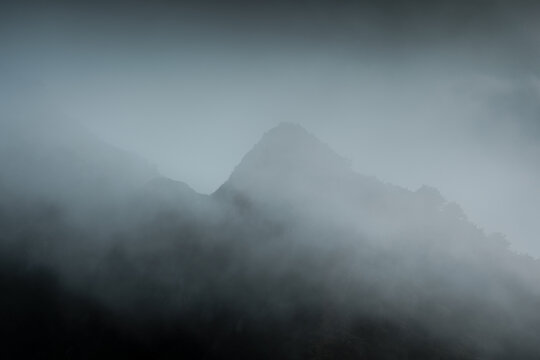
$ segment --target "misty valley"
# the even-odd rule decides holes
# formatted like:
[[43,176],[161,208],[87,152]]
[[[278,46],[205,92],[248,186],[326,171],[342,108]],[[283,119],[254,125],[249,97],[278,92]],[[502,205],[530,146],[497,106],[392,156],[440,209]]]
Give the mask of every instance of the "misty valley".
[[540,262],[529,255],[514,252],[503,234],[488,234],[472,222],[458,204],[446,200],[436,188],[427,185],[413,191],[352,171],[350,163],[300,125],[283,123],[267,131],[232,171],[229,179],[210,195],[197,193],[186,184],[163,176],[147,161],[98,139],[81,127],[52,121],[39,124],[17,120],[0,128],[0,359],[96,359],[100,358],[183,359],[540,359]]

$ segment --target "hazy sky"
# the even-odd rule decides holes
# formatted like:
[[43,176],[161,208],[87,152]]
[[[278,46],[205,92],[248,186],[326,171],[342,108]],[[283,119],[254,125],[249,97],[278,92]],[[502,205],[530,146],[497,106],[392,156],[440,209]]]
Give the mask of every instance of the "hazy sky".
[[44,107],[50,113],[82,123],[105,140],[139,154],[156,164],[164,175],[186,182],[201,193],[214,192],[263,132],[283,121],[298,122],[351,161],[355,170],[413,190],[425,183],[439,188],[446,198],[460,203],[472,221],[489,231],[505,232],[516,249],[540,256],[540,231],[537,220],[540,210],[540,27],[538,6],[532,1],[374,1],[357,2],[345,1],[265,1],[121,2],[25,2],[1,3],[0,15],[0,91],[11,107]]

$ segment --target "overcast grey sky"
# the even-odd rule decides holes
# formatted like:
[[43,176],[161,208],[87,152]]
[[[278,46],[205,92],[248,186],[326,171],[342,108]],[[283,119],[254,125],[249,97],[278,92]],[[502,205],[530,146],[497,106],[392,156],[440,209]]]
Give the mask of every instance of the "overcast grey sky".
[[210,193],[224,182],[245,153],[257,142],[263,132],[283,121],[298,122],[352,162],[354,170],[414,190],[425,183],[439,188],[447,199],[460,203],[472,221],[490,232],[505,232],[516,249],[540,256],[540,230],[537,220],[540,210],[540,33],[537,7],[533,2],[473,1],[386,1],[348,2],[313,1],[291,2],[179,2],[113,2],[76,5],[70,2],[53,2],[5,4],[0,19],[0,71],[3,96],[11,106],[43,106],[51,113],[83,124],[106,141],[139,154],[157,165],[162,174],[185,182],[201,193]]

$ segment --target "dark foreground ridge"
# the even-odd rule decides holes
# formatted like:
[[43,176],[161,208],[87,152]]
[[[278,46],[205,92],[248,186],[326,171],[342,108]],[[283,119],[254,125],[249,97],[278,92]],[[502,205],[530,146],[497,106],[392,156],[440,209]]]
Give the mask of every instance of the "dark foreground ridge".
[[[503,235],[487,235],[468,220],[457,204],[447,202],[435,189],[427,186],[413,192],[350,171],[349,163],[297,124],[282,124],[268,132],[243,159],[226,183],[210,196],[198,194],[183,183],[156,176],[153,169],[114,149],[86,138],[84,151],[77,151],[77,142],[63,143],[59,149],[44,141],[30,148],[9,146],[9,158],[25,159],[0,176],[0,330],[2,359],[96,359],[100,358],[185,359],[540,359],[540,265],[530,257],[511,252]],[[19,180],[36,175],[38,162],[40,169],[56,168],[46,182]],[[63,186],[59,189],[53,176],[59,176]],[[63,191],[77,196],[62,196]]]

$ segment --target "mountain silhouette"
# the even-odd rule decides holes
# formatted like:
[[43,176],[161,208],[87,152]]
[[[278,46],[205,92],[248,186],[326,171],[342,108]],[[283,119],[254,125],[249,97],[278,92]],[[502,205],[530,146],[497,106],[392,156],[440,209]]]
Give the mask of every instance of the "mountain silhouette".
[[[273,207],[275,211],[293,211],[298,215],[329,216],[328,212],[356,214],[361,215],[360,211],[366,208],[365,203],[378,193],[384,191],[385,185],[376,179],[353,172],[349,161],[336,153],[328,146],[298,124],[282,123],[263,135],[260,141],[245,155],[228,180],[216,191],[215,196],[242,199],[243,204],[252,203],[262,207]],[[356,206],[363,203],[362,207]]]
[[[408,231],[415,231],[420,228],[439,228],[434,222],[454,222],[457,218],[466,219],[465,214],[457,204],[447,202],[434,187],[424,186],[414,192],[353,171],[348,160],[335,153],[331,148],[299,125],[290,123],[282,123],[264,134],[260,141],[246,154],[229,178],[214,194],[217,198],[227,198],[240,205],[267,209],[267,217],[277,213],[284,217],[309,217],[338,226],[353,228],[378,241],[399,241],[395,234],[401,233],[401,238],[406,237]],[[475,228],[473,224],[463,221],[459,226],[474,232]]]
[[306,183],[320,181],[325,178],[339,176],[350,171],[349,162],[338,155],[326,145],[299,125],[290,123],[283,123],[265,133],[261,140],[244,157],[240,163],[234,170],[228,182],[232,186],[245,190],[249,190],[251,186],[272,187],[278,188],[286,183],[302,180]]
[[[458,205],[447,201],[434,187],[424,186],[413,192],[352,171],[349,162],[299,125],[283,123],[268,131],[240,162],[226,182],[212,195],[197,194],[185,183],[164,178],[135,158],[86,136],[84,142],[52,132],[35,142],[12,141],[9,151],[26,155],[11,158],[5,154],[0,161],[14,160],[0,190],[0,284],[2,291],[0,335],[9,340],[0,349],[1,357],[82,358],[105,357],[216,359],[406,359],[537,359],[540,353],[537,336],[540,331],[540,265],[533,258],[513,253],[502,235],[488,236],[469,220]],[[71,211],[91,201],[94,212],[82,213],[74,222]],[[54,168],[43,185],[39,171]],[[25,175],[36,178],[21,182]],[[40,194],[57,194],[43,199]]]

